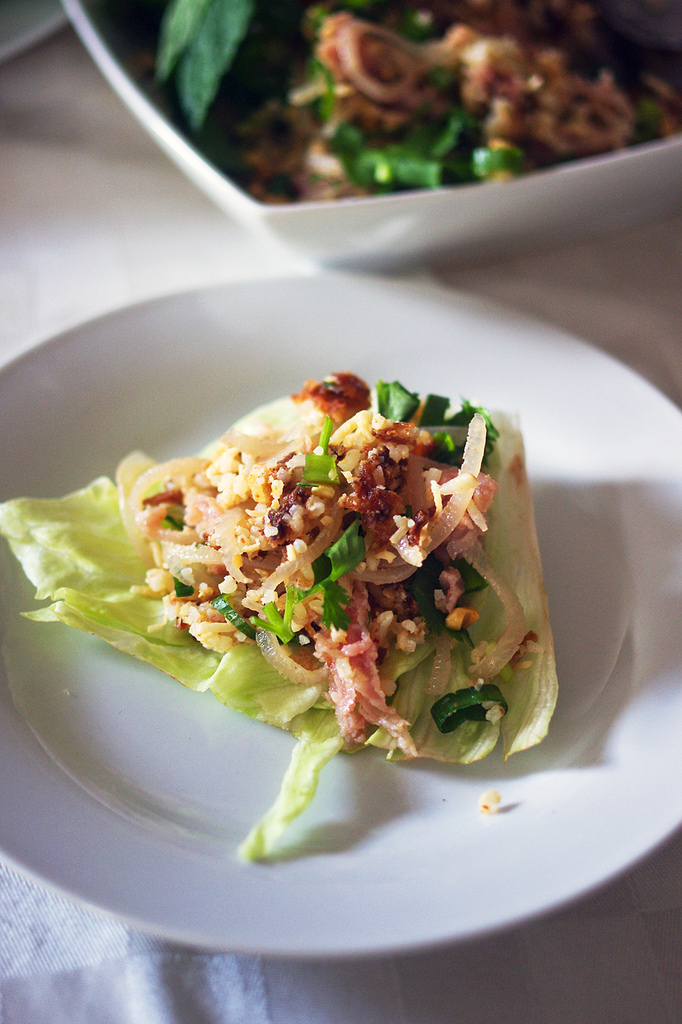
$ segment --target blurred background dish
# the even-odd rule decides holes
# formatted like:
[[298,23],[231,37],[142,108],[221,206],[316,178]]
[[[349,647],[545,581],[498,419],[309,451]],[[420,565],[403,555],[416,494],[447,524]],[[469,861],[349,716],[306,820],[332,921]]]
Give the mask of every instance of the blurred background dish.
[[599,0],[599,5],[620,32],[644,46],[667,51],[673,51],[682,49],[682,4],[677,0]]
[[159,84],[154,73],[154,36],[145,37],[144,19],[123,15],[127,6],[99,0],[64,0],[65,9],[84,44],[113,88],[169,156],[228,216],[318,264],[382,269],[448,252],[454,260],[469,261],[517,254],[564,240],[587,237],[658,218],[679,209],[682,193],[682,135],[675,135],[607,153],[545,167],[505,182],[489,181],[391,193],[279,204],[254,198],[221,167],[220,145],[211,144],[203,131],[200,144],[179,117],[177,106]]
[[62,25],[66,20],[66,16],[58,0],[0,0],[0,61],[8,59],[42,40]]

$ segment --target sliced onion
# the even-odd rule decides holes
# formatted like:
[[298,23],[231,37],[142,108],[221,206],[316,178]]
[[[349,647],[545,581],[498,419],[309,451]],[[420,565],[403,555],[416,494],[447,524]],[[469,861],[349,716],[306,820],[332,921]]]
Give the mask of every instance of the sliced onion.
[[268,577],[264,579],[261,585],[261,590],[266,592],[275,590],[277,586],[289,579],[311,564],[331,544],[340,525],[343,515],[343,510],[339,504],[335,504],[329,512],[331,519],[330,523],[322,527],[315,539],[300,556],[293,560],[286,560]]
[[399,540],[395,542],[394,546],[405,563],[407,563],[414,569],[419,567],[423,562],[425,556],[419,546],[411,543],[407,534],[405,534]]
[[237,527],[244,514],[242,509],[237,507],[226,510],[220,517],[213,527],[210,535],[213,546],[220,552],[221,560],[229,572],[237,581],[245,583],[249,582],[248,578],[241,569],[242,559],[236,533]]
[[290,435],[283,438],[269,439],[262,438],[233,429],[220,438],[221,443],[230,448],[234,448],[241,452],[245,452],[260,462],[265,463],[269,461],[278,461],[289,453],[297,450],[300,445],[300,435]]
[[136,481],[140,476],[154,465],[153,459],[141,452],[135,451],[124,458],[119,464],[116,471],[116,481],[120,514],[124,528],[133,547],[142,560],[149,566],[155,564],[151,552],[150,541],[140,529],[136,521],[130,499],[130,493]]
[[449,680],[451,668],[451,642],[449,637],[444,634],[436,638],[436,647],[430,675],[425,688],[427,693],[439,695],[444,693]]
[[415,572],[415,565],[406,563],[403,560],[387,563],[385,568],[356,570],[351,573],[350,577],[367,583],[384,584],[389,584],[403,581]]
[[469,517],[482,534],[488,530],[487,520],[483,512],[479,508],[475,500],[472,499],[467,509]]
[[505,629],[495,645],[470,671],[478,678],[493,679],[515,654],[526,633],[526,624],[524,611],[515,592],[503,577],[497,573],[480,544],[476,543],[467,555],[467,560],[492,588],[503,605],[506,618]]
[[[143,528],[144,498],[153,486],[180,477],[190,478],[203,471],[208,465],[208,459],[197,457],[176,458],[167,462],[153,465],[139,476],[132,487],[128,499],[130,512],[142,534],[149,536]],[[187,527],[180,531],[159,527],[150,539],[181,544],[195,544],[198,538],[195,531]]]
[[460,471],[463,475],[468,473],[475,477],[480,473],[484,454],[487,435],[487,430],[484,417],[479,413],[475,413],[469,425]]
[[285,645],[280,644],[274,635],[265,629],[256,629],[256,641],[263,657],[282,675],[293,683],[308,686],[315,686],[327,683],[329,678],[328,669],[323,666],[318,669],[311,670],[305,668],[295,661],[288,652]]
[[425,528],[426,544],[423,548],[424,556],[441,545],[450,535],[459,524],[465,515],[478,483],[477,479],[468,475],[465,482],[461,477],[455,479],[462,479],[464,490],[451,495],[442,512],[433,519]]
[[[407,98],[413,90],[417,78],[423,69],[419,56],[419,51],[407,40],[382,26],[353,18],[349,18],[339,22],[335,40],[336,49],[344,74],[360,92],[378,104],[390,104]],[[395,81],[385,82],[373,75],[366,69],[362,52],[363,40],[368,37],[373,37],[382,41],[390,50],[400,76]]]
[[164,542],[161,547],[164,564],[169,566],[173,561],[186,565],[196,564],[211,565],[226,565],[223,552],[204,544],[189,546],[185,544],[177,544],[170,542]]

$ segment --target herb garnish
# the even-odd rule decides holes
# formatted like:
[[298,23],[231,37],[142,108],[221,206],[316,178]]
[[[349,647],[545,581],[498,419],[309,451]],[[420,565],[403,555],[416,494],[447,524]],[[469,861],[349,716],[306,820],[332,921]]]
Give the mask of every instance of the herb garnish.
[[224,595],[220,595],[211,601],[212,606],[246,636],[252,639],[256,639],[256,628],[262,628],[274,633],[283,645],[297,638],[291,624],[295,605],[316,593],[321,593],[323,598],[322,622],[328,628],[346,629],[351,622],[347,610],[350,600],[350,594],[337,580],[353,570],[365,558],[366,546],[364,538],[360,533],[360,521],[357,517],[335,542],[313,562],[314,582],[310,588],[303,590],[293,586],[287,587],[284,614],[280,613],[274,601],[264,605],[265,619],[246,620],[237,612]]
[[157,63],[157,75],[163,82],[175,74],[179,100],[184,113],[193,129],[200,129],[209,108],[216,96],[223,77],[229,70],[253,19],[256,8],[255,0],[171,0],[163,16]]
[[333,428],[333,420],[327,415],[323,424],[318,447],[322,450],[306,453],[302,484],[309,486],[335,484],[339,484],[340,480],[334,456],[329,453],[328,447]]

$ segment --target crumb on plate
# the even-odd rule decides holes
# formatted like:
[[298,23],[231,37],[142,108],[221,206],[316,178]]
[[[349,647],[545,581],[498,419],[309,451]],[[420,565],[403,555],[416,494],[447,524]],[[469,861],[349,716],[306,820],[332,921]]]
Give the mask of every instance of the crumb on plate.
[[489,789],[480,796],[478,803],[479,811],[483,814],[493,814],[498,811],[501,801],[501,796],[498,790],[494,789]]

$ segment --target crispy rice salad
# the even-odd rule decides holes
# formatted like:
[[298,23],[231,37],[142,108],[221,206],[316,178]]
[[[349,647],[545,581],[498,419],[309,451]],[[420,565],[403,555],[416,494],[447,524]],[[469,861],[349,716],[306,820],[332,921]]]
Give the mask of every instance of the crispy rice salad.
[[161,19],[152,33],[156,80],[168,83],[174,109],[205,153],[258,199],[266,202],[315,201],[507,178],[561,162],[593,156],[677,133],[682,126],[682,97],[678,89],[661,78],[653,58],[617,36],[601,14],[598,4],[577,0],[322,0],[310,4],[297,0],[169,0],[107,0],[117,13],[132,6],[131,23],[138,28],[145,10]]
[[278,798],[241,845],[243,856],[260,859],[272,853],[284,829],[312,800],[320,770],[335,753],[373,746],[385,749],[390,760],[425,758],[467,763],[489,754],[501,735],[504,755],[528,748],[545,737],[556,699],[556,671],[521,435],[508,416],[492,415],[465,402],[456,410],[440,395],[419,396],[398,383],[379,383],[373,392],[353,374],[339,373],[320,381],[308,381],[295,396],[262,408],[234,426],[201,455],[158,463],[139,452],[132,453],[119,466],[116,485],[104,478],[61,500],[16,499],[0,506],[0,527],[41,597],[54,602],[29,616],[78,626],[161,668],[195,690],[212,690],[226,705],[291,732],[298,741]]

